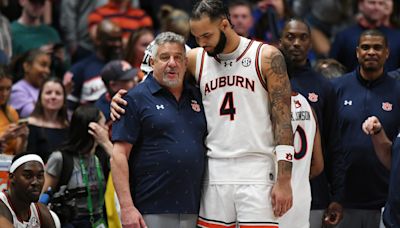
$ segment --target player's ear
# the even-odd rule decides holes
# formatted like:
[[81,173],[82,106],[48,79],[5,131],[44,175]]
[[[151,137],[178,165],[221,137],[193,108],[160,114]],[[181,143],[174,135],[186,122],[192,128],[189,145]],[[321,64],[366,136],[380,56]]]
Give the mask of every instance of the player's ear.
[[221,25],[222,29],[224,32],[226,28],[231,26],[228,20],[229,19],[224,18],[223,20],[222,18]]

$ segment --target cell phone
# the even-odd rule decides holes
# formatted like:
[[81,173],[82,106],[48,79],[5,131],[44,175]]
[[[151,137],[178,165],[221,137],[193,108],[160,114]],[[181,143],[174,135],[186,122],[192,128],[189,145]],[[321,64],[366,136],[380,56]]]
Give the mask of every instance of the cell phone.
[[28,124],[26,123],[28,123],[28,119],[27,118],[23,118],[18,120],[18,125]]

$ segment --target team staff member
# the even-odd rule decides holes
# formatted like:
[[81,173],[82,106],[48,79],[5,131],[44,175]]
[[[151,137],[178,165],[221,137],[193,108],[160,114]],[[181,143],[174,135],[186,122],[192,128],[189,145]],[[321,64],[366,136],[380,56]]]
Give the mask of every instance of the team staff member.
[[400,126],[400,88],[396,80],[388,76],[384,70],[384,64],[389,55],[388,43],[384,35],[376,30],[367,30],[360,35],[356,52],[359,66],[356,70],[341,77],[334,81],[339,107],[339,128],[343,143],[342,143],[345,155],[346,175],[344,197],[344,218],[338,226],[339,228],[358,227],[374,228],[379,227],[381,209],[385,204],[387,197],[388,189],[389,173],[376,156],[371,139],[361,131],[360,127],[366,118],[373,115],[379,118],[390,140],[395,137]]
[[118,121],[113,124],[112,137],[114,144],[111,167],[114,184],[121,206],[121,220],[123,227],[175,227],[190,228],[195,227],[199,208],[201,180],[203,174],[205,155],[204,139],[206,132],[206,122],[201,101],[201,96],[197,88],[184,82],[184,77],[187,65],[187,60],[185,52],[185,41],[182,36],[169,32],[165,32],[157,35],[152,51],[151,65],[153,69],[144,82],[138,85],[124,97],[127,101],[126,114]]
[[365,134],[370,135],[373,143],[376,154],[380,161],[385,167],[391,171],[389,186],[389,193],[385,208],[383,215],[383,219],[385,226],[389,228],[393,228],[400,227],[400,199],[399,195],[400,189],[400,176],[398,175],[400,171],[400,132],[394,140],[394,144],[387,136],[382,126],[382,124],[376,116],[371,116],[364,121],[362,128]]
[[47,227],[51,228],[56,227],[51,214],[47,207],[42,204],[37,203],[44,183],[44,165],[42,160],[38,155],[22,153],[15,156],[12,161],[9,172],[9,183],[8,191],[0,192],[0,219],[7,220],[17,228],[26,227],[34,228]]
[[[311,31],[308,25],[300,19],[290,19],[284,27],[280,41],[280,47],[285,55],[288,66],[288,72],[292,88],[292,90],[300,93],[306,98],[315,112],[321,134],[321,142],[323,149],[326,167],[324,173],[311,180],[312,196],[310,219],[311,228],[320,228],[324,219],[326,223],[334,225],[338,223],[342,217],[342,207],[340,203],[343,196],[343,187],[345,173],[344,168],[343,156],[340,144],[340,138],[337,132],[337,116],[336,95],[332,83],[313,70],[307,57],[311,47]],[[329,216],[324,216],[324,211]]]

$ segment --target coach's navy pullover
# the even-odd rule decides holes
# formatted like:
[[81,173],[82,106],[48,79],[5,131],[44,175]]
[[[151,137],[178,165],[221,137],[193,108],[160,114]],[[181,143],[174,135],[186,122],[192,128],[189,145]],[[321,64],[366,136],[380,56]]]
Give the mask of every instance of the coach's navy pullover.
[[372,142],[370,137],[363,132],[361,128],[363,122],[370,116],[377,116],[381,122],[389,139],[395,139],[400,125],[400,90],[398,82],[385,74],[374,81],[367,81],[362,78],[358,69],[333,81],[338,99],[337,99],[339,110],[339,121],[340,125],[336,128],[340,131],[345,157],[346,171],[344,203],[345,208],[362,209],[379,209],[384,206],[388,192],[389,171],[381,164],[374,151]]
[[311,180],[312,200],[312,209],[325,209],[331,200],[330,193],[332,194],[332,201],[340,202],[343,194],[344,186],[344,170],[343,155],[340,146],[340,141],[336,126],[337,126],[337,116],[336,97],[333,86],[327,79],[313,70],[308,62],[304,67],[293,67],[289,69],[289,73],[292,89],[307,98],[310,104],[316,113],[320,130],[324,155],[325,167],[323,173],[317,177]]

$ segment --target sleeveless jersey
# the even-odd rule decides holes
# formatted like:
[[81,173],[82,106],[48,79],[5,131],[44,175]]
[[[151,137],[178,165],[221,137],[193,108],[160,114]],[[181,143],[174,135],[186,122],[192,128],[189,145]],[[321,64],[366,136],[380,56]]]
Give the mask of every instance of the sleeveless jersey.
[[293,200],[293,206],[279,221],[280,228],[292,228],[295,223],[296,227],[303,228],[309,227],[309,214],[311,207],[311,192],[309,178],[310,168],[316,130],[316,121],[311,108],[306,98],[299,94],[291,96],[291,112],[292,126],[294,137],[294,141],[295,153],[293,163],[291,183],[292,184]]
[[35,203],[31,203],[30,208],[30,217],[28,221],[19,221],[10,203],[8,198],[5,194],[4,192],[0,192],[0,198],[3,202],[8,208],[12,215],[13,219],[13,226],[16,228],[40,228],[41,226],[39,213],[39,209],[37,207]]
[[270,107],[266,83],[261,75],[261,53],[264,45],[260,42],[254,41],[241,37],[239,46],[235,51],[229,54],[221,54],[216,57],[209,57],[203,48],[197,53],[196,70],[195,76],[201,90],[207,123],[208,134],[205,141],[208,151],[207,155],[211,158],[230,158],[241,157],[250,155],[274,157],[273,153],[274,145],[272,126],[270,118]]

